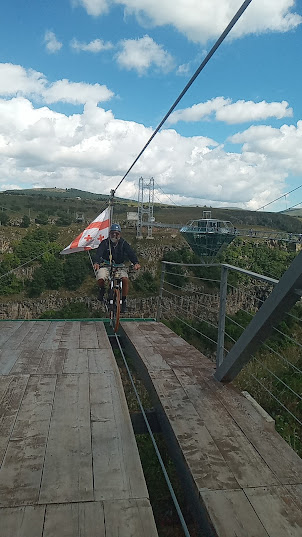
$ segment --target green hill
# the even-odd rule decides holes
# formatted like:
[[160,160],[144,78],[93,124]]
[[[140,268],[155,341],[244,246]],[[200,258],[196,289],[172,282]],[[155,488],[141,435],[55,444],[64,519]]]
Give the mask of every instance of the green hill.
[[[93,193],[77,189],[72,188],[68,189],[59,188],[53,187],[55,188],[38,188],[19,190],[7,190],[3,192],[4,195],[31,196],[45,197],[66,198],[79,198],[87,200],[107,200],[110,196],[105,194],[101,194]],[[122,198],[117,198],[115,199],[122,201],[129,201]]]
[[[59,218],[69,215],[71,222],[75,222],[79,213],[83,214],[86,222],[91,221],[106,207],[109,197],[105,194],[97,194],[77,189],[41,188],[42,189],[8,190],[0,194],[0,216],[6,213],[5,221],[22,219],[25,214],[32,219],[38,216],[46,217],[51,221],[55,221]],[[210,207],[166,205],[155,203],[154,208],[155,221],[165,224],[185,224],[190,220],[202,218],[204,210],[211,211],[212,218],[230,221],[235,227],[264,228],[291,233],[302,233],[302,223],[299,218],[300,214],[293,211],[289,214],[268,212],[253,211],[231,208],[214,208]],[[116,197],[114,203],[114,214],[116,220],[125,225],[128,211],[137,211],[137,201]]]

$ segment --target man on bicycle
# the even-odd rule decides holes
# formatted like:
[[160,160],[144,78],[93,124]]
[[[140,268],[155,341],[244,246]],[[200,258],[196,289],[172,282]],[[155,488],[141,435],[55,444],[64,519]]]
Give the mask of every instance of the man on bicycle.
[[[103,262],[111,262],[117,265],[124,263],[125,259],[129,259],[133,263],[135,271],[139,269],[140,265],[138,260],[136,254],[127,241],[121,237],[121,229],[120,225],[115,223],[111,225],[108,238],[103,240],[98,247],[96,251],[94,267],[99,288],[98,300],[103,301],[105,286],[105,281],[109,279],[110,271],[110,266],[101,266]],[[117,276],[122,279],[122,303],[121,312],[124,313],[127,311],[126,298],[128,294],[129,284],[128,275],[124,267],[120,267],[117,272]]]

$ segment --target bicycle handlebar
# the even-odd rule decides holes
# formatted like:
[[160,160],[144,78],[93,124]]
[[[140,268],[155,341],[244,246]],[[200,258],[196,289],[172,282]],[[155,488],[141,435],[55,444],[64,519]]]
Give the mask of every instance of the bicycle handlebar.
[[99,264],[102,265],[102,264],[114,267],[115,268],[123,267],[125,266],[124,263],[120,264],[117,264],[113,262],[110,263],[110,262],[106,260],[101,260]]

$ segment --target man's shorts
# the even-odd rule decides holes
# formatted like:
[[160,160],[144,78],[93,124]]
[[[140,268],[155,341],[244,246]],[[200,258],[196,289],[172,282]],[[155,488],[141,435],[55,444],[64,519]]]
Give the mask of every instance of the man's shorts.
[[[98,271],[96,273],[96,278],[97,280],[101,279],[105,280],[105,281],[109,279],[110,273],[110,268],[105,266],[106,267],[100,267]],[[118,268],[116,272],[116,276],[119,278],[128,278],[128,276],[127,272],[124,268],[120,267],[122,268]]]

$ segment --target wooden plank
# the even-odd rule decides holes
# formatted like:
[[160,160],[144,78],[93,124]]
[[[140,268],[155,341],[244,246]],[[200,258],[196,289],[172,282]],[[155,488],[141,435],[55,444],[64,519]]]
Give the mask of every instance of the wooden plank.
[[43,537],[114,537],[112,533],[107,533],[105,529],[104,511],[102,502],[88,502],[84,503],[73,503],[53,505],[48,505],[46,509],[45,524],[43,533]]
[[105,327],[103,322],[101,322],[95,321],[95,325],[98,341],[98,348],[101,349],[108,349],[112,350],[111,347],[106,331]]
[[17,349],[24,339],[25,339],[35,323],[35,321],[25,321],[27,322],[22,322],[18,327],[9,337],[2,345],[2,349],[11,349],[9,350]]
[[3,395],[0,404],[0,414],[1,418],[0,425],[0,465],[2,463],[8,444],[11,433],[13,429],[18,411],[27,385],[29,377],[28,375],[17,377],[9,377],[9,382]]
[[42,359],[42,351],[34,349],[36,350],[24,350],[20,352],[18,358],[15,363],[15,364],[11,370],[11,374],[35,374],[39,367],[40,363]]
[[44,350],[55,350],[59,348],[61,339],[64,329],[65,325],[65,321],[55,321],[57,322],[52,321],[42,340],[39,346],[39,349]]
[[78,322],[75,321],[71,322],[66,322],[64,327],[63,330],[60,342],[60,348],[75,349],[79,348],[80,327],[81,323],[82,322]]
[[12,378],[8,376],[4,376],[0,375],[0,402],[1,402],[11,381],[12,381]]
[[37,374],[62,374],[67,353],[67,349],[61,348],[52,351],[48,350],[42,351],[42,357],[37,370]]
[[[236,423],[214,394],[206,384],[205,382],[199,385],[190,385],[186,384],[185,391],[189,399],[193,405],[216,444],[220,452],[235,476],[237,481],[241,487],[251,487],[280,484],[274,473],[270,469],[246,437],[238,427]],[[175,373],[177,377],[177,371]]]
[[98,348],[98,339],[96,331],[95,323],[90,321],[85,322],[83,320],[81,323],[80,331],[79,344],[79,348],[86,349],[91,348],[89,349]]
[[41,342],[51,323],[50,321],[38,321],[40,322],[31,323],[31,330],[27,333],[26,338],[24,338],[20,344],[20,348],[33,350],[37,348]]
[[[210,520],[218,537],[275,537],[277,536],[268,534],[259,519],[242,490],[202,490],[200,493],[201,499],[205,506]],[[284,533],[283,537],[288,536],[288,533]]]
[[137,498],[148,497],[147,489],[145,483],[136,443],[125,398],[120,378],[114,373],[109,371],[102,375],[95,374],[90,376],[90,391],[92,414],[92,440],[93,454],[95,498],[99,500]]
[[26,507],[4,508],[0,508],[1,534],[4,537],[42,537],[43,533],[45,510],[45,506],[24,506]]
[[302,533],[302,513],[293,498],[285,487],[267,487],[251,488],[245,489],[245,493],[270,537],[283,537],[287,536],[294,537],[301,537]]
[[178,443],[182,451],[184,458],[196,484],[197,489],[203,488],[214,489],[238,489],[239,485],[233,473],[219,451],[215,442],[180,384],[173,371],[161,371],[157,373],[149,373],[165,413],[168,418]]
[[88,374],[73,375],[67,374],[58,377],[53,408],[53,412],[50,427],[40,494],[39,503],[59,503],[64,502],[93,501],[92,458]]
[[[158,347],[148,346],[139,350],[139,354],[149,371],[163,370],[167,370],[171,369],[170,365],[167,362],[163,356],[163,354],[159,351]],[[135,345],[136,340],[133,341]]]
[[298,484],[302,482],[302,460],[281,437],[277,432],[266,429],[263,423],[263,418],[246,398],[231,386],[226,386],[222,385],[214,379],[207,380],[211,389],[215,390],[216,396],[226,408],[245,435],[278,478],[281,483],[286,484]]
[[66,350],[66,356],[64,362],[63,369],[63,373],[88,373],[88,354],[87,349],[72,349],[70,350]]
[[203,369],[207,369],[206,368],[212,372],[214,367],[206,364],[202,361],[202,355],[198,355],[190,348],[171,346],[166,342],[166,344],[159,347],[156,344],[156,348],[160,349],[161,354],[165,360],[170,366],[172,368],[178,368],[186,366],[199,367]]
[[98,373],[104,373],[107,371],[118,371],[117,365],[115,359],[113,355],[112,349],[87,349],[88,357],[89,371],[91,374]]
[[291,495],[293,497],[296,504],[301,512],[302,514],[302,484],[297,484],[299,485],[287,485],[286,488]]
[[[52,408],[56,377],[52,376],[41,377],[32,375],[29,380],[13,430],[10,437],[7,449],[0,471],[0,505],[7,507],[28,504],[36,504],[38,499],[46,445]],[[14,377],[14,380],[19,380],[23,377]]]
[[10,338],[11,338],[14,332],[16,332],[23,322],[24,321],[1,321],[0,325],[1,329],[0,334],[0,348],[2,348],[3,344]]
[[157,537],[158,535],[149,501],[146,499],[131,499],[129,500],[120,500],[113,502],[104,501],[104,510],[106,526],[106,537]]
[[6,348],[6,349],[0,351],[0,375],[6,375],[10,374],[10,373],[18,359],[19,356],[21,352],[21,350],[11,349]]

